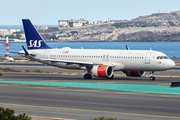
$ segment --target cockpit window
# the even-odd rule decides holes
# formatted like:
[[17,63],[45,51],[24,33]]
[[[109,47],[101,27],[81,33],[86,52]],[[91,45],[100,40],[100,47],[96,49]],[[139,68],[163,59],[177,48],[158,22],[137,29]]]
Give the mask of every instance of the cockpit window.
[[166,56],[164,56],[164,59],[170,59]]
[[157,59],[170,59],[166,56],[158,56]]

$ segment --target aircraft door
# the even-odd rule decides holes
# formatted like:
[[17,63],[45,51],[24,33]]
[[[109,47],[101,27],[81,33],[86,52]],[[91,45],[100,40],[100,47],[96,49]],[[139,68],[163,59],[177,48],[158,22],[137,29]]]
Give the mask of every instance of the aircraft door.
[[146,53],[145,60],[145,64],[150,64],[150,61],[151,53]]
[[103,61],[108,61],[109,59],[109,55],[103,55],[102,58]]
[[106,55],[106,61],[110,60],[109,59],[109,55]]
[[106,55],[103,55],[102,60],[105,61],[105,59]]
[[50,52],[46,50],[44,53],[44,58],[48,58],[48,53]]

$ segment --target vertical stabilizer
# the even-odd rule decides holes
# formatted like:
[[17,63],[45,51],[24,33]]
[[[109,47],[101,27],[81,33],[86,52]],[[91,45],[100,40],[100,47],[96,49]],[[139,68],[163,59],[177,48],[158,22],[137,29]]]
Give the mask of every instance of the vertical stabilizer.
[[40,35],[29,19],[24,19],[22,20],[25,34],[26,39],[27,47],[29,50],[34,49],[51,49],[45,42]]

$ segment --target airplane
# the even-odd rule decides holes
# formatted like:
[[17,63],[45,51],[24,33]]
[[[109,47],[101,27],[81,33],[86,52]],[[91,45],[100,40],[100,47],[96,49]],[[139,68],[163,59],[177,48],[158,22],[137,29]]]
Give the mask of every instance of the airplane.
[[94,77],[106,78],[109,79],[113,79],[114,75],[113,72],[116,71],[120,71],[125,72],[126,76],[135,77],[141,77],[145,75],[145,71],[147,71],[151,73],[150,81],[151,80],[155,80],[154,73],[156,71],[163,71],[168,70],[174,67],[175,65],[174,61],[173,61],[167,57],[167,55],[161,52],[149,50],[130,50],[127,46],[128,50],[123,50],[89,49],[71,49],[70,47],[66,47],[59,49],[53,49],[47,45],[37,30],[33,25],[29,19],[22,19],[25,34],[28,51],[23,45],[23,50],[18,52],[19,55],[29,58],[29,59],[37,61],[51,66],[68,69],[78,69],[85,70],[88,72],[84,75],[84,79],[91,79],[93,74]]

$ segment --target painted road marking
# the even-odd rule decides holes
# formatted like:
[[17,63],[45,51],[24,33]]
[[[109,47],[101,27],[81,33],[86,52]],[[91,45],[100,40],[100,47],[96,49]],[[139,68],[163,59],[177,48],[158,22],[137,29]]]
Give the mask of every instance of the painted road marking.
[[[85,89],[81,90],[71,89],[65,89],[68,87],[58,87],[44,86],[40,87],[32,86],[28,87],[30,86],[26,86],[27,88],[31,88],[33,87],[39,89],[50,89],[64,91],[72,91],[87,92],[100,92],[104,94],[108,93],[110,92],[107,92],[103,89],[95,89],[97,90],[91,89],[87,89],[89,90]],[[147,96],[151,96],[158,97],[156,96],[160,97],[175,98],[180,98],[180,96],[178,95],[162,95],[152,94],[148,94],[144,92],[143,93],[141,92],[131,92],[127,91],[127,92],[122,91],[120,92],[112,92],[112,94],[119,94],[132,95],[136,95]],[[13,86],[8,84],[7,84],[4,84],[0,85],[1,86]],[[14,84],[16,87],[20,85],[17,84]],[[21,84],[20,86],[22,86]]]
[[170,94],[176,94],[180,95],[180,87],[172,88],[168,85],[151,85],[133,84],[122,84],[104,83],[94,83],[76,82],[50,82],[32,81],[2,81],[1,79],[0,83],[18,84],[28,85],[32,85],[49,86],[65,87],[80,88],[98,89],[116,90],[125,91],[138,92],[153,93]]

